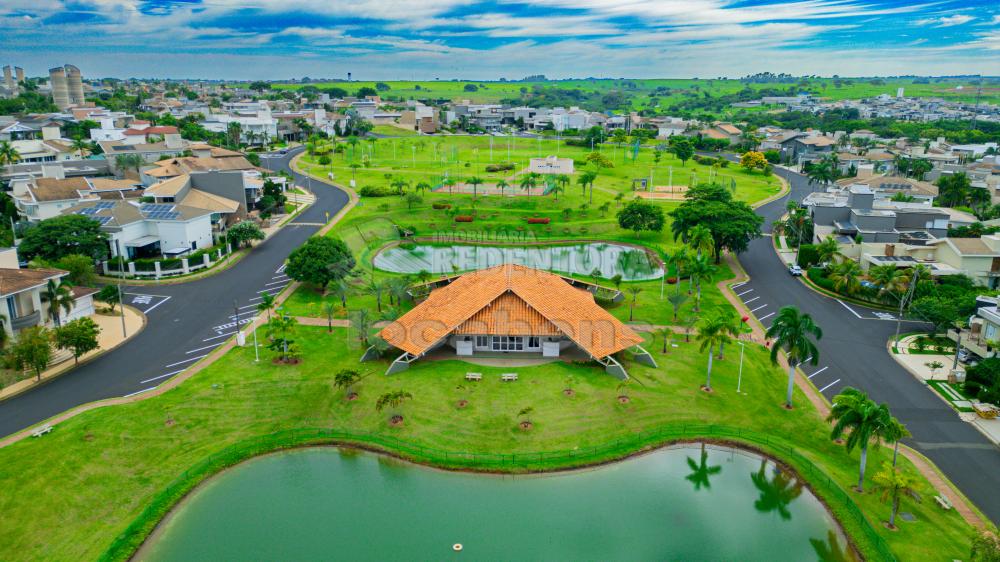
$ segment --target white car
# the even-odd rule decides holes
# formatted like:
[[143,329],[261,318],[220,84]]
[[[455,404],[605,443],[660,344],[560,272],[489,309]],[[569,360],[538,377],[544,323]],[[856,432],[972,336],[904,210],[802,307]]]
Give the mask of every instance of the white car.
[[796,264],[789,266],[789,273],[793,276],[800,276],[804,273],[802,269],[799,265]]

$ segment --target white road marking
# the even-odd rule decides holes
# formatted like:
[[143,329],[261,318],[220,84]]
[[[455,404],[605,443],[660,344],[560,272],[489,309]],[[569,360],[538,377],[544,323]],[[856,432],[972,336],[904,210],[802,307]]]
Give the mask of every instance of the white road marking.
[[764,308],[769,305],[765,304],[761,306],[751,310],[749,311],[752,313],[756,311]]
[[275,272],[275,273],[280,274],[284,272],[287,264],[282,264]]
[[818,390],[821,392],[821,393],[838,383],[839,383],[841,379],[838,379]]
[[289,281],[285,280],[279,280],[281,281],[269,282],[271,283],[266,283],[265,286],[282,284],[287,285]]
[[748,290],[743,292],[736,295],[737,297],[742,296],[749,293],[753,291],[755,289],[750,289]]
[[745,281],[733,285],[732,284],[731,289],[736,289],[744,285],[750,281]]
[[810,362],[812,360],[812,356],[809,356],[809,357],[805,359],[800,363],[805,364],[806,364]]
[[818,370],[811,375],[810,375],[806,378],[810,379],[826,370],[830,367],[826,366]]
[[[234,328],[238,326],[236,321],[217,326],[212,329],[217,332],[221,332],[227,329]],[[251,323],[255,317],[247,318],[239,320],[238,324],[243,325]]]
[[229,332],[231,333],[219,334],[219,335],[203,339],[203,341],[208,341],[224,337],[230,336],[236,333],[237,332]]
[[189,354],[208,349],[212,349],[222,344],[220,342],[219,344],[215,344],[203,347],[190,350],[184,353]]
[[159,306],[168,301],[171,297],[167,297],[163,298],[160,302],[154,305],[145,311],[146,315],[147,314]]
[[208,354],[190,358],[171,364],[165,365],[165,367],[171,367],[198,360],[207,356]]
[[259,305],[253,304],[250,305],[239,307],[240,310],[248,308],[255,308]]
[[837,303],[838,302],[858,318],[862,319],[864,318],[860,315],[854,310],[842,301],[839,299],[837,299]]
[[182,372],[187,369],[182,369],[152,378],[145,380],[139,382],[142,384],[154,381],[172,376]]
[[282,274],[274,276],[271,278],[274,279],[288,278],[287,274]]
[[762,321],[766,319],[775,314],[775,312],[772,312],[762,317],[758,318],[759,321]]
[[761,298],[760,296],[756,296],[758,297],[754,297],[745,301],[744,300],[745,304],[748,304],[757,300]]
[[[267,291],[259,291],[262,293],[266,293],[272,296],[275,296],[279,294],[284,287],[280,287],[282,288],[278,288],[278,292],[274,293],[267,293]],[[262,300],[263,297],[259,296],[248,299],[250,301],[255,301]]]
[[150,303],[154,297],[150,295],[142,295],[140,296],[136,296],[132,298],[132,304],[141,304],[145,305]]
[[128,394],[123,397],[129,397],[153,390],[158,387],[152,387]]

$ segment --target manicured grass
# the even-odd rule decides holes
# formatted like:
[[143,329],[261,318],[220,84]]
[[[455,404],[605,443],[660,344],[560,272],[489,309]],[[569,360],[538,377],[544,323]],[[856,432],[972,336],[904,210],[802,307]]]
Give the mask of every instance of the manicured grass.
[[[596,367],[557,362],[535,367],[477,367],[458,360],[416,362],[409,371],[390,377],[383,376],[386,360],[359,365],[371,374],[358,386],[359,400],[348,402],[332,382],[333,374],[343,368],[357,368],[360,348],[345,329],[301,328],[293,336],[302,349],[303,363],[293,366],[272,365],[268,351],[256,365],[252,349],[236,349],[174,390],[142,402],[93,410],[60,424],[51,434],[0,449],[0,552],[2,560],[95,560],[158,492],[189,467],[232,444],[253,437],[296,428],[326,428],[385,434],[439,450],[505,454],[591,447],[658,427],[716,423],[763,433],[788,442],[846,489],[856,480],[857,458],[828,440],[829,427],[798,392],[794,411],[781,408],[785,375],[770,365],[765,348],[748,345],[743,370],[743,395],[735,394],[739,349],[729,345],[725,359],[715,362],[712,395],[700,391],[707,357],[693,344],[680,343],[662,355],[659,343],[647,346],[660,365],[657,369],[628,364],[635,381],[626,391],[632,402],[620,405],[618,382]],[[968,528],[955,512],[943,512],[932,501],[904,503],[904,510],[915,514],[916,522],[902,522],[900,532],[888,532],[877,521],[887,518],[889,508],[872,492],[851,495],[902,560],[963,558],[968,552]],[[414,398],[401,409],[406,423],[393,429],[373,407],[378,395],[397,388],[411,392]],[[888,447],[870,452],[869,476],[892,454]],[[532,431],[517,429],[519,410],[532,406]],[[520,377],[516,383],[499,383],[499,372],[517,371]],[[463,374],[471,369],[485,376],[481,383],[465,383]],[[455,407],[460,399],[469,400],[465,409]],[[573,397],[562,394],[565,387],[575,390]],[[935,494],[925,485],[924,498]]]
[[411,137],[420,135],[416,131],[409,129],[404,129],[404,128],[391,125],[375,125],[372,130],[373,133],[392,137]]

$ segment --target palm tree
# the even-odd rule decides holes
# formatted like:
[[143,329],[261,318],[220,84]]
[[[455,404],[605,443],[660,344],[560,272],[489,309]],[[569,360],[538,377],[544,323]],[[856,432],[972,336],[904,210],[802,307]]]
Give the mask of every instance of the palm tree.
[[554,194],[554,200],[558,202],[558,196],[560,192],[565,191],[561,184],[558,183],[554,177],[550,176],[546,179],[547,191]]
[[452,189],[456,182],[453,178],[447,177],[449,178],[444,178],[441,183],[446,186],[448,187],[449,195],[453,194],[452,193]]
[[860,288],[860,278],[862,271],[859,265],[853,261],[845,261],[833,267],[829,275],[829,279],[833,282],[833,286],[836,291],[849,295],[855,294]]
[[707,490],[710,489],[710,477],[720,473],[723,467],[717,465],[713,466],[708,466],[708,454],[705,448],[705,444],[701,443],[701,449],[700,462],[695,462],[691,457],[687,457],[687,463],[692,472],[684,478],[692,483],[696,492],[703,487]]
[[803,485],[788,472],[775,469],[775,473],[769,482],[766,473],[767,459],[762,459],[760,469],[755,473],[751,473],[751,479],[760,496],[754,503],[754,508],[763,513],[776,511],[781,519],[786,520],[791,519],[791,513],[788,509],[788,505],[802,494]]
[[352,327],[358,335],[358,338],[364,347],[369,347],[369,335],[373,321],[370,311],[366,308],[361,308],[350,315],[350,322]]
[[90,146],[89,142],[83,139],[82,136],[75,136],[71,144],[72,149],[78,152],[80,159],[83,159],[84,155],[83,152],[89,150]]
[[571,179],[568,175],[564,174],[558,174],[554,176],[554,181],[560,185],[564,193],[571,181]]
[[275,295],[263,291],[259,293],[260,301],[256,308],[258,312],[266,312],[268,323],[271,319],[271,311],[274,307],[276,303]]
[[501,179],[496,182],[495,187],[500,190],[501,197],[503,197],[505,189],[510,187],[509,183],[505,179]]
[[877,404],[863,392],[851,387],[847,387],[833,399],[833,403],[828,420],[837,420],[830,435],[832,440],[838,440],[849,430],[845,443],[848,454],[856,447],[860,447],[860,464],[857,491],[862,493],[866,464],[868,447],[871,442],[877,447],[885,437],[893,435],[895,430],[888,406],[884,404]]
[[371,280],[365,288],[366,293],[376,298],[377,306],[377,312],[382,313],[382,297],[387,288],[385,283]]
[[677,292],[676,293],[670,294],[667,298],[672,306],[673,310],[673,320],[675,323],[678,319],[678,312],[679,310],[687,300],[689,296],[683,293]]
[[60,326],[60,310],[64,311],[68,314],[73,308],[75,301],[72,295],[71,289],[72,285],[67,281],[57,281],[53,279],[49,279],[41,295],[41,301],[49,304],[48,313],[56,326]]
[[591,185],[596,178],[596,173],[588,170],[580,174],[577,179],[577,184],[581,186],[582,192],[582,196],[586,196],[586,192],[588,185]]
[[426,190],[430,190],[431,187],[430,184],[425,181],[420,181],[413,187],[417,193],[421,193]]
[[895,529],[895,519],[899,509],[901,497],[906,494],[917,499],[916,487],[919,482],[915,475],[884,462],[882,470],[876,473],[873,478],[876,488],[882,492],[881,498],[883,502],[890,498],[891,502],[891,514],[887,525],[891,529]]
[[720,346],[731,340],[727,332],[726,334],[724,323],[719,316],[713,316],[703,320],[698,327],[698,333],[697,340],[701,343],[700,347],[700,351],[708,350],[708,360],[706,382],[703,388],[709,391],[711,390],[711,378],[713,363],[713,356],[716,346]]
[[238,148],[241,139],[242,127],[240,123],[235,121],[233,121],[227,124],[227,139],[232,148]]
[[484,183],[483,179],[476,176],[472,176],[465,181],[465,183],[473,186],[474,190],[474,199],[478,196],[477,190],[478,186]]
[[524,174],[521,178],[519,182],[519,187],[523,190],[527,192],[530,198],[531,190],[535,188],[537,184],[538,175],[534,172],[529,172],[528,174]]
[[626,290],[632,297],[630,302],[629,313],[629,321],[633,321],[633,308],[636,303],[638,295],[643,291],[642,287],[636,286],[629,286]]
[[351,161],[355,160],[356,153],[356,149],[360,141],[357,136],[352,134],[348,138],[346,142],[351,148]]
[[[380,396],[377,400],[375,405],[376,411],[380,413],[387,408],[394,412],[398,411],[406,400],[414,398],[411,393],[401,390],[388,392]],[[398,413],[394,413],[390,420],[397,423],[402,420],[402,415]]]
[[839,245],[832,236],[828,236],[824,240],[815,246],[816,253],[821,263],[832,263],[835,258],[842,256]]
[[897,463],[899,444],[901,440],[911,436],[911,434],[902,422],[893,417],[889,427],[885,434],[885,441],[893,443],[894,448],[893,455],[892,466],[895,467]]
[[13,165],[22,159],[17,149],[8,141],[0,141],[0,168],[9,165]]
[[390,183],[391,187],[393,187],[398,195],[403,195],[409,186],[409,181],[398,177],[393,179]]
[[681,284],[680,279],[685,272],[691,259],[691,255],[686,248],[682,247],[676,250],[672,255],[668,256],[666,261],[668,266],[673,266],[677,280],[675,292],[679,294],[681,290]]
[[700,311],[700,302],[702,291],[702,280],[710,278],[714,273],[715,267],[711,262],[709,257],[704,255],[699,255],[692,260],[688,267],[688,272],[689,276],[696,288],[696,298],[694,308],[695,311]]
[[899,295],[906,290],[909,284],[910,280],[906,272],[890,264],[891,265],[874,266],[870,267],[868,274],[871,281],[879,287],[879,295],[883,297]]
[[327,293],[335,298],[338,298],[341,302],[342,307],[347,308],[347,298],[351,292],[351,288],[349,284],[342,279],[338,279],[329,282],[326,287]]
[[776,365],[779,349],[784,349],[788,360],[788,380],[786,396],[786,408],[792,408],[792,396],[794,385],[794,377],[797,366],[807,360],[813,365],[818,364],[819,352],[814,341],[822,338],[822,331],[814,322],[809,314],[801,313],[795,306],[786,306],[781,308],[771,326],[766,333],[766,337],[775,340],[770,353],[771,362]]
[[709,256],[714,256],[715,248],[715,243],[711,232],[707,227],[700,225],[696,225],[688,230],[686,243],[699,257],[705,254]]

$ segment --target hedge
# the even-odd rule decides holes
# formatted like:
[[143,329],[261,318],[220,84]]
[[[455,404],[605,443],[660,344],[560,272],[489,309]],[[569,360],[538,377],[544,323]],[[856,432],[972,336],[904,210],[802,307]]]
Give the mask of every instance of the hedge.
[[506,163],[491,164],[486,166],[485,169],[486,172],[492,172],[509,171],[515,169],[515,164],[510,162],[504,162]]
[[452,205],[445,203],[439,203],[435,202],[437,203],[432,203],[432,208],[436,210],[443,210],[450,209]]
[[361,197],[385,197],[390,195],[389,191],[381,187],[373,186],[362,186],[358,192]]
[[457,215],[453,218],[455,222],[464,223],[469,223],[473,222],[473,217],[470,215]]
[[809,268],[817,264],[820,260],[816,245],[812,244],[803,244],[799,246],[798,253],[798,265],[805,268]]
[[546,217],[529,217],[527,220],[528,224],[550,224],[550,218]]

